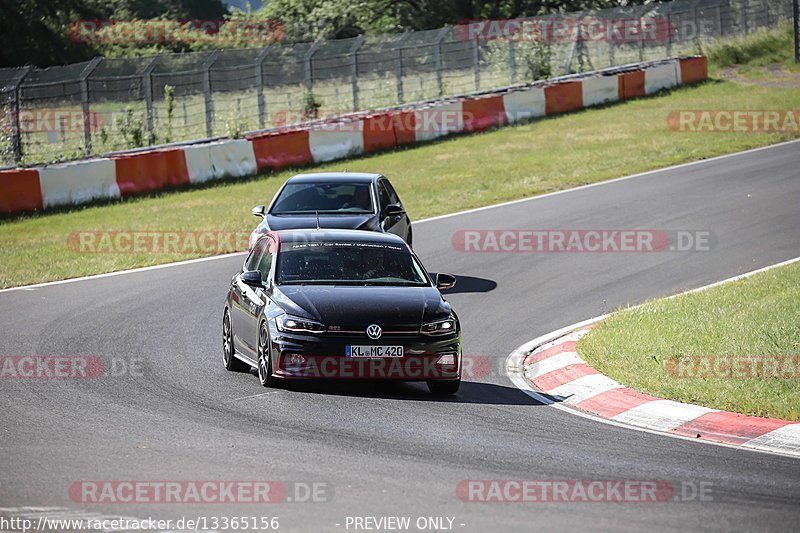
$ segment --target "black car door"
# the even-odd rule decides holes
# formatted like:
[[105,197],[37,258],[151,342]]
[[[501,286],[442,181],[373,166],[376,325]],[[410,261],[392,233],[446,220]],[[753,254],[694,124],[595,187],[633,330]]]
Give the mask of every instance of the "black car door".
[[231,295],[231,317],[234,347],[241,353],[255,362],[256,358],[255,354],[256,346],[251,340],[257,334],[249,330],[253,328],[251,316],[254,307],[259,299],[255,288],[249,286],[241,280],[241,273],[246,271],[257,270],[261,258],[266,252],[268,238],[261,238],[254,246],[243,265],[242,272],[232,280]]
[[382,230],[386,232],[395,234],[405,239],[406,233],[403,227],[402,220],[404,215],[387,215],[386,210],[387,206],[393,203],[386,184],[386,180],[380,179],[377,184],[378,194],[380,223]]
[[[257,362],[257,352],[260,321],[264,307],[268,304],[269,298],[265,288],[250,287],[250,291],[244,294],[248,305],[245,307],[244,318],[245,325],[243,332],[243,339],[251,349],[254,358]],[[265,245],[252,269],[257,270],[261,273],[261,278],[265,285],[269,282],[271,268],[273,260],[275,248],[275,242],[271,235],[261,240]]]
[[394,188],[387,178],[382,181],[388,194],[390,203],[397,205],[403,208],[403,213],[399,215],[397,224],[398,226],[398,235],[405,240],[408,241],[408,235],[411,225],[410,219],[405,211],[402,203]]

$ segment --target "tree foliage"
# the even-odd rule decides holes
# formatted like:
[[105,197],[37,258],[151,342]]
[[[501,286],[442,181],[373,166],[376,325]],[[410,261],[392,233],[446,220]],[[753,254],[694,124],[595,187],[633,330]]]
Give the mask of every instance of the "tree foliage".
[[[254,47],[263,46],[266,41],[251,38],[241,30],[241,23],[269,23],[273,37],[289,41],[311,41],[319,39],[347,38],[363,34],[374,34],[431,29],[478,19],[504,19],[640,3],[645,0],[268,0],[261,9],[229,12],[221,0],[0,0],[0,18],[4,23],[4,31],[0,33],[0,66],[16,66],[31,64],[42,67],[84,60],[99,54],[109,57],[151,54],[162,51],[176,51],[207,50],[211,48]],[[101,39],[79,42],[70,37],[70,24],[80,20],[117,20],[143,24],[152,19],[185,21],[192,20],[221,20],[227,20],[212,39],[189,23],[181,26],[176,38],[165,42],[118,42],[113,39]]]
[[87,42],[77,42],[69,37],[71,25],[80,20],[124,20],[162,18],[185,19],[222,19],[227,12],[222,0],[0,0],[0,19],[3,24],[3,30],[0,34],[0,67],[19,66],[30,64],[42,67],[86,60],[104,51],[102,44]]
[[318,38],[344,38],[362,34],[431,29],[478,19],[507,19],[563,12],[580,11],[590,8],[596,9],[640,3],[644,0],[627,1],[623,0],[272,0],[265,7],[250,15],[276,19],[281,21],[290,39],[297,40],[314,40]]

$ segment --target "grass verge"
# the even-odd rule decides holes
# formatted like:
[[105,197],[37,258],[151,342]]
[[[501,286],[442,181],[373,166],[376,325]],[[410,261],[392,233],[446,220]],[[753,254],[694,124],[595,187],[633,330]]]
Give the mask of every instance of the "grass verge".
[[599,325],[578,343],[578,354],[599,371],[636,390],[659,397],[752,415],[800,421],[800,382],[798,378],[800,354],[800,264],[795,263],[703,291],[674,298],[651,301],[642,306],[621,311]]
[[[414,220],[544,193],[797,138],[799,132],[769,133],[676,132],[668,128],[667,116],[674,110],[731,109],[800,109],[800,91],[773,87],[758,87],[714,80],[696,87],[684,87],[667,94],[582,111],[474,135],[455,137],[406,149],[318,166],[314,170],[378,171],[390,177]],[[297,171],[287,171],[236,182],[227,182],[200,189],[165,192],[115,203],[3,220],[0,224],[0,287],[8,287],[177,261],[217,253],[216,250],[184,253],[82,253],[67,244],[75,232],[110,231],[213,231],[249,233],[257,221],[248,213],[251,206],[268,202],[286,178]]]
[[771,65],[780,64],[783,69],[790,72],[800,72],[800,65],[794,62],[794,38],[792,24],[787,21],[783,21],[774,29],[761,28],[746,36],[731,38],[719,39],[710,44],[704,52],[708,56],[711,75],[715,75],[722,69],[730,67],[742,66],[738,71],[747,77],[755,79],[762,79],[770,75],[764,67]]

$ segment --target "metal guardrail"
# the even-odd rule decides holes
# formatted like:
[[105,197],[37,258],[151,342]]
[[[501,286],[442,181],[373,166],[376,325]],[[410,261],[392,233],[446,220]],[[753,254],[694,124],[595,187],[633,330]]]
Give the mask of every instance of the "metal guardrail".
[[308,43],[273,44],[264,48],[223,50],[131,58],[103,59],[52,68],[0,69],[0,165],[31,164],[79,158],[121,150],[221,136],[237,137],[245,132],[304,122],[311,119],[473,92],[567,74],[698,52],[700,44],[724,36],[743,35],[792,17],[792,0],[678,0],[671,2],[504,21],[486,21],[432,30]]

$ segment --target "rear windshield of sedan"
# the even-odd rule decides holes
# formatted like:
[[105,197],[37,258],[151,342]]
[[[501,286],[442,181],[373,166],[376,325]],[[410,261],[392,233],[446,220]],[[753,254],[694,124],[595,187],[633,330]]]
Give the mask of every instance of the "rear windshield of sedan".
[[323,214],[365,214],[374,212],[372,196],[369,183],[288,183],[281,191],[269,214],[277,215],[308,214],[318,213]]
[[421,266],[414,256],[402,247],[377,243],[327,242],[323,243],[288,243],[281,246],[276,267],[277,285],[306,284],[324,284],[406,286],[428,286],[430,282]]

